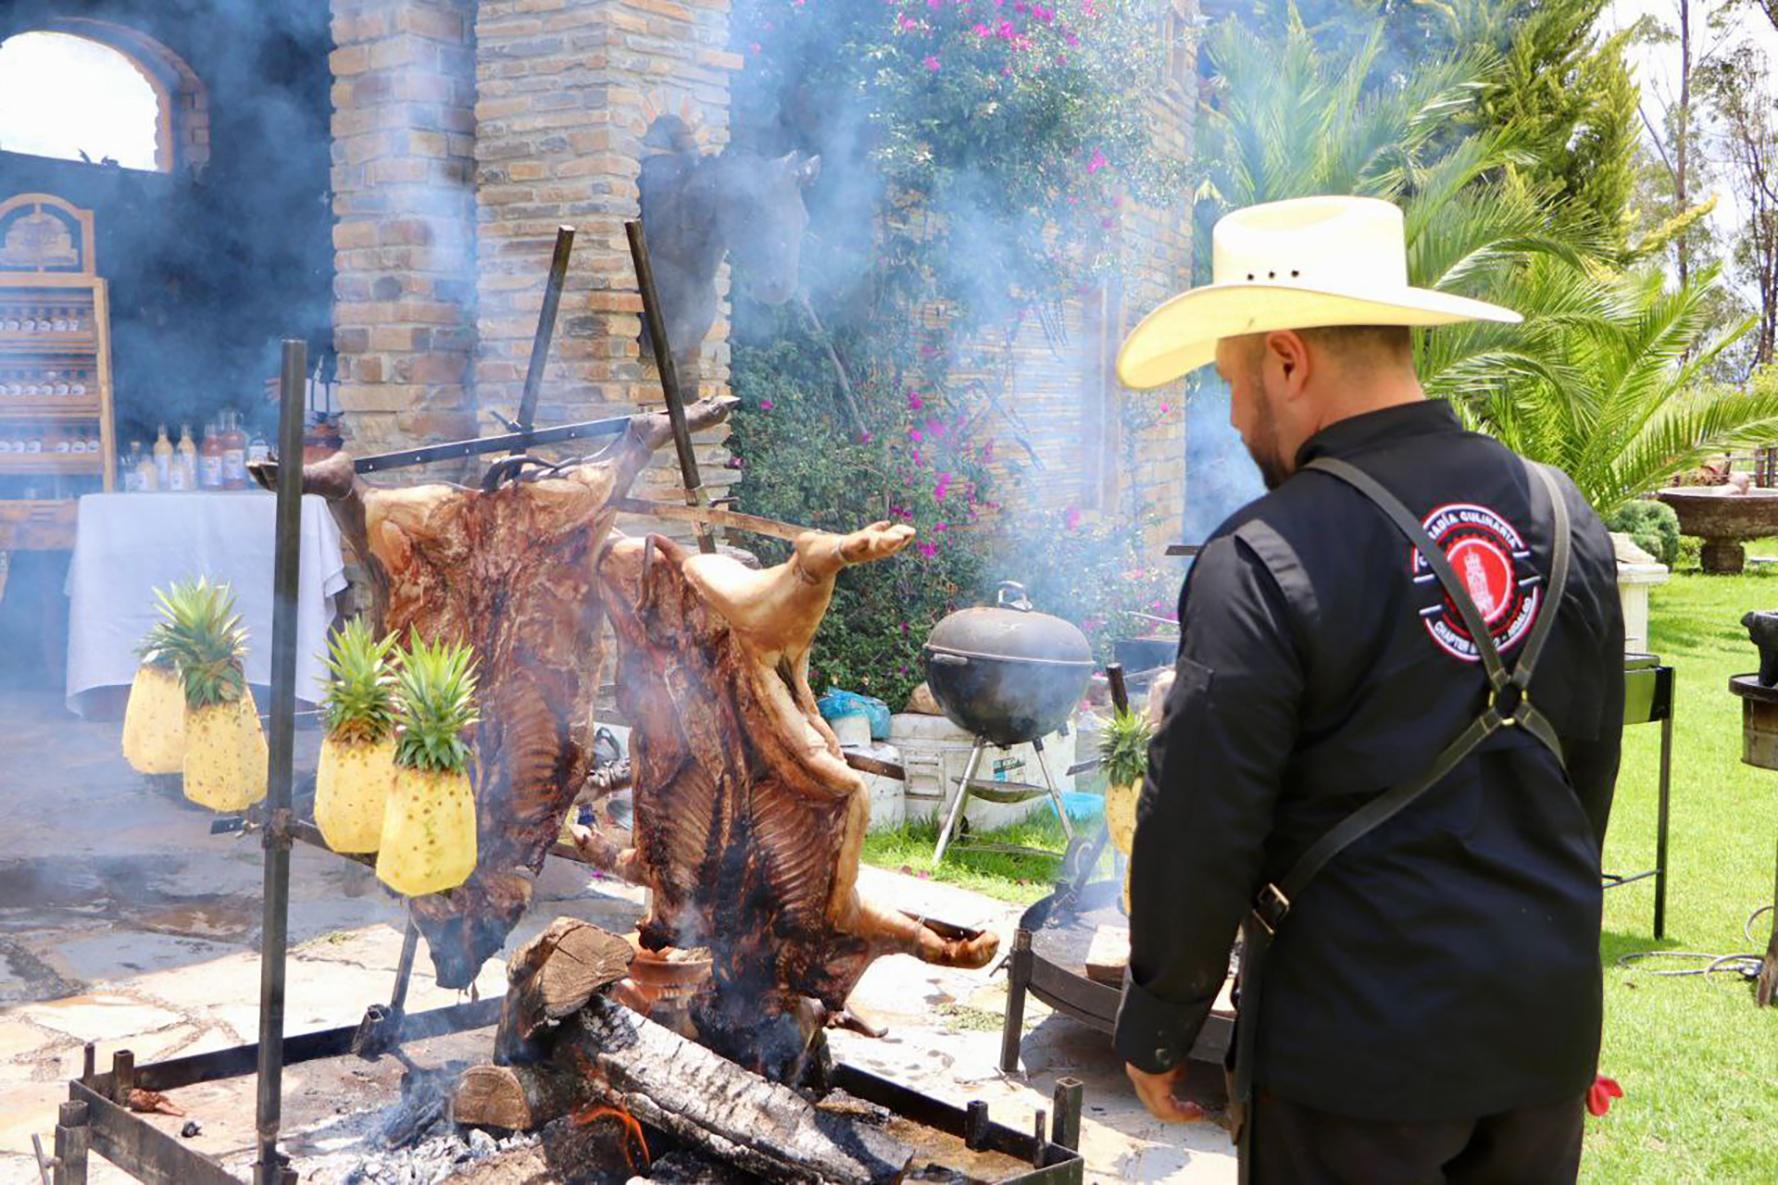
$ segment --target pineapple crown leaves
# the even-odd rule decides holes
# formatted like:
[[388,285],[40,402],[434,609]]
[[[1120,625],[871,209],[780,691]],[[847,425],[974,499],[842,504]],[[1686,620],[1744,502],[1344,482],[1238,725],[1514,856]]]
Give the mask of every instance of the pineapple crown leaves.
[[1104,726],[1099,737],[1101,767],[1111,785],[1125,785],[1143,777],[1147,764],[1147,750],[1154,728],[1144,716],[1128,710],[1114,712]]
[[352,620],[331,636],[326,664],[331,677],[322,703],[327,736],[337,741],[377,743],[395,731],[398,681],[394,660],[397,638],[392,633],[380,639],[373,638],[362,618]]
[[437,772],[466,773],[471,751],[464,733],[477,722],[475,657],[472,647],[445,642],[429,643],[416,634],[399,660],[396,763],[407,768]]
[[195,709],[240,701],[247,690],[243,666],[247,637],[229,585],[211,583],[205,576],[175,583],[165,590],[155,590],[162,621],[148,637],[160,666],[169,664],[179,673],[188,707]]
[[165,619],[156,623],[143,637],[134,652],[141,665],[174,672],[177,665],[171,649],[170,629],[172,624]]

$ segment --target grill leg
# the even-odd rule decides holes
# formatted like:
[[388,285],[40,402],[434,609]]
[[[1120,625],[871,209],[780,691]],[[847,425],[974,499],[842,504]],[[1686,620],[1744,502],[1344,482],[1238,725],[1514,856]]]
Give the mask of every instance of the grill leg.
[[935,866],[940,863],[952,838],[954,830],[961,816],[987,742],[978,737],[974,744],[962,778],[959,783],[937,841],[933,858]]
[[1051,800],[1066,838],[1072,843],[1075,835],[1070,822],[1060,793],[1057,789],[1048,769],[1041,738],[1037,738],[1032,741],[1036,758]]
[[1004,1074],[1017,1073],[1023,1025],[1025,998],[1032,971],[1033,954],[1031,933],[1021,928],[1015,932],[1014,945],[1009,961],[1008,972],[1008,999],[1003,1021],[1003,1034],[1000,1067]]
[[1670,769],[1673,722],[1670,710],[1661,722],[1657,842],[1653,928],[1654,937],[1659,940],[1664,938],[1664,930],[1668,868],[1668,847],[1670,800]]

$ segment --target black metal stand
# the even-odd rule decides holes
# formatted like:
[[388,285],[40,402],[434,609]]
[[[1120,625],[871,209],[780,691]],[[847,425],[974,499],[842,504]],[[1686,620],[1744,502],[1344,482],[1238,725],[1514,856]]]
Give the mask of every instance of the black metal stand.
[[[1005,1073],[1017,1073],[1022,1036],[1026,994],[1031,994],[1058,1012],[1107,1034],[1114,1030],[1121,989],[1088,978],[1081,963],[1050,958],[1036,948],[1039,936],[1052,921],[1071,917],[1076,907],[1089,911],[1112,907],[1121,893],[1121,881],[1099,881],[1085,887],[1071,904],[1069,886],[1059,886],[1056,892],[1030,906],[1020,918],[1008,960],[1009,992],[1003,1023],[1000,1069]],[[1196,1061],[1218,1065],[1229,1045],[1233,1026],[1232,1017],[1214,1011],[1206,1022],[1189,1056]]]
[[1656,663],[1633,661],[1626,669],[1626,726],[1657,722],[1661,725],[1655,866],[1651,869],[1628,874],[1602,873],[1603,888],[1612,889],[1653,877],[1655,884],[1653,911],[1653,935],[1658,940],[1664,938],[1668,872],[1671,774],[1674,698],[1674,668]]

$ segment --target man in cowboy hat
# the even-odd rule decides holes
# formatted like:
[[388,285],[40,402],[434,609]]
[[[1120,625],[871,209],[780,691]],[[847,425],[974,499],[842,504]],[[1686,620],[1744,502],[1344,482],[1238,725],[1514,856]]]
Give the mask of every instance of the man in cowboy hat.
[[1230,1098],[1246,1181],[1296,1183],[1571,1183],[1578,1172],[1584,1097],[1595,1076],[1601,1020],[1599,858],[1617,769],[1623,702],[1623,635],[1611,541],[1570,480],[1462,427],[1447,404],[1425,398],[1414,369],[1410,327],[1520,319],[1501,307],[1408,286],[1402,212],[1385,201],[1325,196],[1257,206],[1228,215],[1214,228],[1214,282],[1166,302],[1131,333],[1118,372],[1130,387],[1158,387],[1213,359],[1231,389],[1231,417],[1271,491],[1234,515],[1206,543],[1182,591],[1177,674],[1152,748],[1132,858],[1131,960],[1115,1040],[1144,1104],[1164,1120],[1200,1115],[1181,1095],[1187,1056],[1224,980],[1237,928],[1244,938]]

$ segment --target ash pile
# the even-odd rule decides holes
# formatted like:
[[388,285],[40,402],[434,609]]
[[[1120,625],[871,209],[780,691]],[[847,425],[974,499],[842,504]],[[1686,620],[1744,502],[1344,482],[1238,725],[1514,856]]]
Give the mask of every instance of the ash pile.
[[336,1179],[347,1185],[629,1185],[745,1185],[794,1182],[881,1185],[904,1181],[964,1182],[1001,1177],[1000,1172],[969,1173],[938,1164],[913,1125],[884,1107],[828,1087],[825,1031],[815,1023],[794,1085],[772,1080],[698,1043],[694,1024],[696,988],[661,970],[663,956],[578,919],[562,918],[513,955],[491,1063],[404,1079],[404,1100],[381,1118],[366,1142],[392,1145],[361,1157]]

